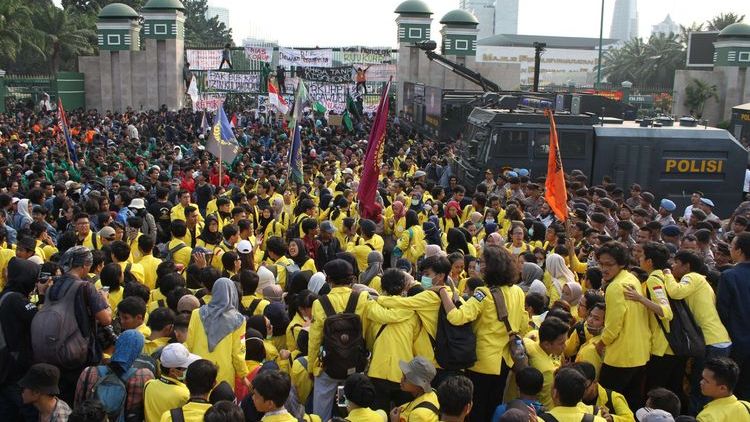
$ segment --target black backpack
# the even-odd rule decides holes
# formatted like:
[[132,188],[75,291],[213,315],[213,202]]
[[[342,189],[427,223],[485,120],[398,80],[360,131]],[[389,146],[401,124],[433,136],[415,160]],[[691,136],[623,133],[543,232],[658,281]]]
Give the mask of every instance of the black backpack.
[[324,370],[332,379],[346,379],[350,374],[363,372],[367,365],[369,357],[364,338],[361,317],[355,313],[359,295],[352,292],[349,297],[346,307],[342,313],[336,313],[328,296],[321,296],[319,300],[326,316],[323,326],[323,337],[322,344],[323,348],[322,359]]
[[[449,322],[447,318],[447,314],[441,303],[438,313],[436,335],[434,339],[430,338],[435,351],[435,359],[442,369],[449,370],[460,370],[469,368],[474,365],[477,359],[476,350],[476,337],[472,327],[472,323],[468,323],[461,325],[454,325]],[[456,301],[456,306],[460,307],[461,303]]]
[[[701,329],[696,322],[687,304],[684,300],[679,300],[668,298],[673,313],[673,317],[669,324],[670,330],[668,333],[660,317],[655,317],[658,323],[675,356],[686,357],[705,357],[705,340]],[[647,299],[651,300],[650,290],[646,288]]]

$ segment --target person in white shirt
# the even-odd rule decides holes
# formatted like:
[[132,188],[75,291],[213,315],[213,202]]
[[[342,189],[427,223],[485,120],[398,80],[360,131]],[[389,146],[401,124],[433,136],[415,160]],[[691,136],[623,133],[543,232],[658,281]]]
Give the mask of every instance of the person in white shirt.
[[685,210],[683,216],[684,221],[688,221],[692,213],[693,207],[699,205],[701,202],[701,198],[703,197],[703,193],[699,191],[696,191],[692,193],[691,200],[691,205],[687,206]]

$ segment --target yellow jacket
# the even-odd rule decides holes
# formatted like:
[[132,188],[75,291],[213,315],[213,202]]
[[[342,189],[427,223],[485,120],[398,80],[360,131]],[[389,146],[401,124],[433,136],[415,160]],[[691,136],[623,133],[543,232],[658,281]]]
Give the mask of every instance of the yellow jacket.
[[[461,325],[473,321],[473,329],[477,339],[476,344],[477,362],[469,369],[475,372],[492,375],[500,375],[503,359],[508,366],[513,366],[508,343],[509,339],[505,325],[498,318],[495,302],[490,289],[485,286],[476,288],[474,295],[465,302],[462,306],[451,311],[447,316],[449,323],[456,325]],[[519,286],[500,286],[508,311],[508,320],[512,329],[522,335],[529,329],[528,314],[525,309],[525,296],[523,291]]]
[[597,385],[598,391],[596,406],[600,408],[605,407],[612,416],[614,422],[635,422],[635,418],[633,412],[630,408],[624,396],[618,392],[605,389],[602,385]]
[[287,327],[286,332],[286,342],[287,350],[293,352],[298,350],[297,343],[297,337],[299,333],[302,329],[305,324],[304,318],[297,311]]
[[263,315],[264,310],[270,303],[269,301],[260,296],[253,294],[249,294],[247,295],[243,295],[241,299],[241,303],[246,310],[248,310],[254,300],[259,300],[254,310],[253,311],[252,315]]
[[[309,335],[308,348],[309,368],[314,376],[319,376],[323,369],[322,363],[319,359],[319,354],[322,346],[323,334],[323,326],[326,316],[320,301],[316,300],[313,304],[312,311],[312,322],[310,328]],[[343,312],[353,290],[347,286],[339,286],[331,289],[327,296],[336,312]],[[359,296],[355,313],[360,316],[363,326],[363,332],[366,333],[369,326],[369,321],[367,317],[369,305],[369,298],[367,292],[361,292]]]
[[750,403],[738,400],[736,396],[732,396],[711,400],[696,417],[698,422],[750,422]]
[[587,362],[593,365],[596,371],[596,375],[598,380],[602,364],[602,358],[596,350],[596,344],[601,340],[601,336],[594,336],[585,342],[580,348],[575,360],[577,362]]
[[156,271],[157,267],[161,264],[162,260],[154,257],[150,254],[141,257],[140,261],[137,262],[143,267],[144,273],[144,284],[151,290],[155,289],[156,275]]
[[606,345],[604,364],[615,367],[638,367],[646,364],[650,357],[650,333],[647,309],[639,303],[632,301],[626,300],[624,295],[625,285],[632,285],[638,293],[643,294],[643,290],[637,278],[626,270],[621,270],[606,288],[605,299],[606,308],[605,323],[601,341]]
[[426,248],[424,231],[420,225],[415,225],[403,231],[397,243],[397,247],[403,252],[403,257],[414,265],[417,263],[418,259],[423,256]]
[[300,403],[305,403],[307,400],[313,388],[313,380],[309,371],[308,370],[309,364],[306,356],[298,356],[292,363],[290,372],[290,376],[292,384],[295,387]]
[[186,245],[172,254],[173,261],[177,264],[182,264],[186,269],[189,264],[192,254],[192,250],[189,245],[185,244],[182,240],[176,239],[172,239],[167,246],[169,250],[175,249],[180,244]]
[[[179,220],[186,221],[185,214],[185,207],[183,207],[181,203],[177,203],[170,211],[170,220],[173,221]],[[198,217],[198,221],[204,221],[203,217],[199,212]],[[191,203],[188,205],[196,208],[196,210],[200,208],[195,204]]]
[[221,340],[216,346],[213,351],[209,351],[207,335],[199,314],[199,308],[192,312],[185,345],[191,352],[215,363],[218,367],[217,384],[222,381],[226,381],[234,388],[236,377],[245,377],[249,372],[246,365],[245,358],[246,351],[245,340],[246,323],[244,322],[233,332]]
[[431,410],[423,407],[417,408],[418,405],[424,402],[429,402],[439,409],[440,407],[435,391],[430,391],[416,398],[412,401],[401,406],[400,421],[413,422],[439,422],[439,416]]
[[645,283],[643,283],[644,292],[651,301],[658,304],[661,308],[664,315],[662,318],[649,311],[649,323],[651,334],[651,354],[655,356],[673,355],[674,354],[670,347],[663,331],[659,323],[659,319],[665,330],[669,332],[670,326],[669,324],[673,317],[673,313],[670,306],[665,287],[665,279],[669,278],[674,281],[672,274],[666,275],[660,270],[656,270],[651,273]]
[[[557,406],[547,411],[556,418],[558,422],[580,422],[586,413],[586,412],[579,407],[569,407]],[[607,420],[599,416],[594,416],[594,422],[606,422]]]
[[144,400],[145,422],[159,422],[163,414],[171,409],[184,406],[190,397],[188,388],[181,381],[163,375],[158,379],[152,379],[146,382],[143,390]]
[[730,341],[729,334],[719,318],[716,306],[716,299],[714,291],[703,276],[697,273],[688,273],[682,277],[679,283],[672,277],[665,280],[667,292],[672,299],[684,299],[694,317],[697,324],[702,330],[705,340],[706,345],[712,345],[720,343],[725,343]]
[[[189,402],[182,407],[184,416],[184,422],[203,422],[205,413],[212,407],[211,403]],[[164,412],[161,418],[161,422],[168,422],[172,421],[170,410]]]
[[368,349],[372,351],[372,356],[368,372],[368,377],[386,380],[398,383],[402,377],[402,372],[399,366],[400,361],[410,362],[414,356],[413,350],[414,340],[419,333],[420,327],[419,319],[413,310],[399,309],[390,310],[383,307],[374,301],[368,309],[368,318],[371,322],[368,334]]
[[529,361],[529,365],[537,369],[542,373],[544,382],[542,389],[538,395],[538,400],[548,409],[554,408],[554,404],[552,398],[552,390],[554,379],[554,375],[560,364],[560,360],[546,353],[541,347],[538,341],[532,340],[528,338],[524,338],[523,340],[527,353]]

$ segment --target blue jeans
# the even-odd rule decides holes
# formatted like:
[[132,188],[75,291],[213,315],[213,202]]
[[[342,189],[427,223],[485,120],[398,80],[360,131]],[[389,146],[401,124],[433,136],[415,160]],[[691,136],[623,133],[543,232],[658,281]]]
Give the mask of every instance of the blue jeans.
[[712,358],[719,357],[730,357],[731,346],[724,348],[718,348],[710,345],[706,347],[706,353],[704,358],[695,358],[693,362],[692,371],[690,378],[691,388],[691,393],[689,411],[691,415],[697,415],[708,402],[708,398],[702,395],[700,388],[700,381],[702,378],[702,372],[706,361]]
[[327,421],[331,419],[332,409],[334,404],[337,388],[339,384],[343,384],[345,380],[341,380],[333,379],[324,372],[320,372],[322,373],[314,379],[313,396],[313,412],[320,417],[322,421]]

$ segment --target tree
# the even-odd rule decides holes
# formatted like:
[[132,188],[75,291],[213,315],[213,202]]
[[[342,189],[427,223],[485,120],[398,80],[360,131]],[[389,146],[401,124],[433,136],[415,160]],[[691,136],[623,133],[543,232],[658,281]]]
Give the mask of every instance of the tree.
[[227,28],[216,16],[206,20],[207,0],[187,0],[183,2],[185,9],[185,35],[186,45],[191,46],[222,46],[227,43],[233,43],[231,28]]
[[7,69],[17,58],[20,52],[25,49],[40,52],[33,43],[30,43],[27,36],[32,28],[32,10],[30,7],[19,0],[6,0],[0,3],[0,68]]
[[[718,89],[716,85],[710,85],[702,80],[692,79],[689,85],[685,89],[686,98],[684,104],[691,109],[691,114],[696,114],[698,118],[702,117],[704,112],[705,104],[708,100],[718,98]],[[697,114],[695,110],[699,110]]]
[[710,31],[720,31],[730,25],[735,23],[739,23],[743,21],[746,15],[738,15],[732,12],[727,13],[722,13],[716,16],[710,20],[706,22],[707,28]]
[[614,48],[607,50],[604,54],[602,62],[602,73],[606,76],[608,81],[614,84],[619,84],[627,80],[632,82],[639,81],[641,70],[645,67],[649,54],[647,50],[647,46],[641,38],[635,38],[626,42],[619,48]]
[[62,0],[61,4],[64,9],[68,10],[71,8],[80,13],[97,13],[105,6],[114,2],[126,4],[139,12],[145,3],[145,0]]
[[693,22],[690,26],[686,27],[687,26],[680,25],[680,32],[679,39],[680,43],[687,47],[690,32],[699,32],[704,31],[704,23],[699,23]]
[[93,53],[96,42],[96,32],[90,28],[90,24],[83,16],[78,16],[69,10],[64,10],[51,5],[37,11],[34,16],[34,32],[33,37],[35,43],[43,53],[43,58],[50,72],[54,74],[60,69],[60,63],[64,58]]
[[646,85],[672,88],[674,81],[675,71],[682,68],[686,61],[686,51],[683,45],[679,41],[679,36],[676,34],[657,34],[650,37],[646,50],[649,55],[644,66],[639,73],[639,77]]

